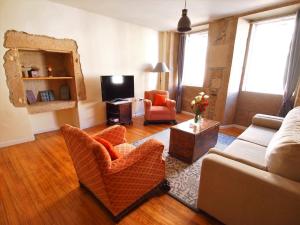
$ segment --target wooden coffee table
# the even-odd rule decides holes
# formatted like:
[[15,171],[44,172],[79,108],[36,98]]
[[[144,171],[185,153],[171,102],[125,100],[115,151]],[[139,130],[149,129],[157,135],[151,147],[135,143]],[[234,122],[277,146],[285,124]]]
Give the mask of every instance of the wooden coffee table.
[[170,142],[169,153],[170,155],[187,163],[191,163],[195,161],[208,152],[208,150],[216,145],[218,136],[219,128],[220,123],[216,121],[204,119],[200,127],[194,128],[190,127],[190,125],[193,120],[189,120],[171,127],[170,132]]

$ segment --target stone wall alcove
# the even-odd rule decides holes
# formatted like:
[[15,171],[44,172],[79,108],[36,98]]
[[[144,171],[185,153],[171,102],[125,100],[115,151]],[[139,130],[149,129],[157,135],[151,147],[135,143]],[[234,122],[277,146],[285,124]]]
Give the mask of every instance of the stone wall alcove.
[[[36,35],[10,30],[5,33],[4,43],[4,47],[8,49],[4,56],[4,66],[9,94],[10,102],[16,107],[26,107],[29,114],[33,114],[47,112],[52,112],[65,114],[64,110],[74,114],[69,117],[74,118],[72,124],[79,127],[77,106],[79,100],[86,100],[86,95],[84,81],[78,51],[78,47],[76,41],[69,39],[58,39],[51,37],[40,35]],[[52,91],[54,98],[50,101],[46,101],[41,96],[41,92],[47,90]],[[29,104],[27,91],[32,92],[37,102]],[[67,99],[62,97],[62,86],[66,86],[69,94]],[[34,76],[26,71],[29,68],[35,68],[38,72]]]

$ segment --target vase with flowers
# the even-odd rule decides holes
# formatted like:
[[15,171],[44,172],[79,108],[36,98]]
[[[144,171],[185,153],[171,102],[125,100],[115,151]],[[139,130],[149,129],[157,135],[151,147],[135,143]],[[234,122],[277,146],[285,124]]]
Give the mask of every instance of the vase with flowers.
[[205,92],[200,92],[199,95],[195,96],[193,100],[192,99],[191,104],[192,111],[193,111],[195,116],[194,117],[194,122],[195,124],[199,124],[200,121],[201,123],[203,113],[204,113],[209,103],[208,104],[209,95],[205,94]]

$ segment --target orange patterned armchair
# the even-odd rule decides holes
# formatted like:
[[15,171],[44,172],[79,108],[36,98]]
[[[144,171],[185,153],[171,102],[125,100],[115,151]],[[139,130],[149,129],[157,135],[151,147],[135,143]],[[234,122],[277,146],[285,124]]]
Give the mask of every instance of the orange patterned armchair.
[[[153,189],[163,183],[165,176],[165,163],[162,158],[163,144],[153,139],[149,140],[137,147],[127,143],[125,137],[126,128],[119,125],[112,126],[93,136],[90,136],[85,132],[69,125],[64,125],[61,129],[63,135],[70,154],[80,183],[93,193],[113,215],[115,219],[125,214],[133,203],[137,202],[140,198]],[[105,147],[94,139],[94,136],[100,137],[109,141],[121,155],[121,157],[112,161],[110,156]]]
[[[171,122],[175,124],[177,123],[176,120],[176,110],[175,105],[176,107],[176,103],[174,100],[168,99],[169,95],[168,91],[160,90],[154,90],[150,91],[145,91],[144,94],[144,100],[145,118],[144,125],[146,125],[150,123],[151,122]],[[166,97],[166,100],[165,105],[161,106],[154,106],[153,104],[155,96],[155,94],[162,95]]]

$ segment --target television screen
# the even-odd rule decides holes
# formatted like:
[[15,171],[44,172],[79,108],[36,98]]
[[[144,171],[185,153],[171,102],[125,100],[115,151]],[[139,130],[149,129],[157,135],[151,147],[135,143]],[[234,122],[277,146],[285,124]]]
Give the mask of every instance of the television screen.
[[135,97],[134,96],[134,76],[132,75],[126,75],[118,76],[120,75],[115,75],[113,76],[101,76],[101,83],[102,97],[102,101],[109,101]]

